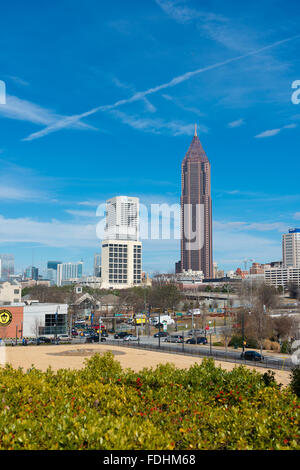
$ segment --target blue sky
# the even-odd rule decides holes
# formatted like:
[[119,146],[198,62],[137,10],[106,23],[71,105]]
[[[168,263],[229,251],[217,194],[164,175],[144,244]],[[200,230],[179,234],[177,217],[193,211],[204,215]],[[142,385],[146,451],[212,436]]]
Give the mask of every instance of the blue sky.
[[[212,166],[212,187],[214,230],[214,260],[225,269],[240,267],[244,258],[262,262],[281,259],[281,235],[288,227],[300,225],[299,148],[300,105],[292,104],[292,81],[300,79],[299,50],[300,46],[299,5],[295,2],[268,0],[250,2],[178,0],[113,0],[109,2],[66,0],[48,2],[14,1],[1,5],[0,28],[0,79],[6,83],[7,103],[0,106],[0,223],[0,252],[14,252],[17,271],[33,263],[44,269],[48,259],[67,261],[84,260],[86,273],[91,271],[93,254],[99,250],[100,242],[96,236],[96,206],[108,198],[120,194],[137,196],[145,203],[178,203],[180,195],[180,166],[193,135],[194,123],[198,124],[198,134]],[[144,243],[144,269],[148,271],[171,271],[179,257],[179,240],[148,241]]]

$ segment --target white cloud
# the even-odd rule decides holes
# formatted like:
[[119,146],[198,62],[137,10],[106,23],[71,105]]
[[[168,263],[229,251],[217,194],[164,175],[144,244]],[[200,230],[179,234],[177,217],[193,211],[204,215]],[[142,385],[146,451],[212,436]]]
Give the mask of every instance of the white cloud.
[[255,138],[265,138],[274,136],[281,132],[284,129],[293,129],[297,127],[297,124],[293,123],[290,124],[286,125],[285,125],[280,128],[269,130],[263,132],[255,136]]
[[99,241],[96,236],[96,224],[83,224],[67,223],[56,220],[52,220],[49,222],[42,222],[27,218],[20,218],[10,219],[0,216],[0,224],[1,228],[0,235],[0,243],[26,243],[24,242],[37,243],[43,245],[55,247],[91,247],[96,246]]
[[91,211],[75,210],[68,209],[64,211],[71,215],[78,217],[92,218],[96,218],[96,209],[95,211]]
[[[159,118],[154,119],[128,115],[120,111],[115,110],[111,112],[112,115],[119,119],[124,123],[135,129],[156,134],[160,134],[166,132],[174,136],[183,135],[193,135],[194,129],[194,125],[176,121],[167,122]],[[208,132],[208,128],[203,125],[199,125],[197,129],[203,132]]]
[[228,127],[230,128],[234,128],[239,127],[244,124],[244,120],[242,117],[241,119],[233,121],[229,123],[228,122]]
[[[0,106],[0,117],[30,122],[39,125],[44,125],[49,126],[61,121],[65,117],[56,113],[50,109],[44,108],[32,102],[19,98],[15,96],[7,95],[5,105]],[[96,129],[93,127],[78,120],[76,121],[71,121],[67,127],[79,129]]]
[[274,136],[278,134],[282,130],[279,128],[276,129],[268,130],[261,133],[255,136],[255,138],[265,138]]
[[40,138],[49,134],[71,126],[80,120],[101,111],[109,111],[124,105],[142,100],[147,96],[180,84],[202,73],[216,69],[255,55],[286,43],[300,37],[300,35],[296,35],[273,43],[268,45],[241,55],[204,67],[179,75],[167,82],[157,86],[148,89],[144,91],[135,93],[129,99],[121,99],[110,105],[104,105],[96,107],[80,114],[66,117],[48,126],[42,130],[34,133],[23,139],[28,141]]
[[206,21],[225,21],[225,18],[223,16],[213,13],[200,10],[196,10],[191,8],[184,5],[181,5],[183,2],[179,0],[155,0],[159,7],[170,17],[176,21],[180,23],[187,23],[196,20],[200,19]]
[[261,232],[268,231],[277,231],[281,233],[285,232],[288,228],[288,224],[280,222],[263,223],[259,222],[243,222],[245,221],[226,222],[214,221],[214,229],[218,230],[231,231],[229,232],[236,231],[257,231]]

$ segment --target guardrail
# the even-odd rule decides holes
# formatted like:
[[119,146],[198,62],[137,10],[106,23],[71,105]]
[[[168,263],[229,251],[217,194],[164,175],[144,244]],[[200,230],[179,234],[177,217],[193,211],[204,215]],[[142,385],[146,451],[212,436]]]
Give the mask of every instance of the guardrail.
[[[244,365],[248,365],[268,369],[283,370],[287,371],[291,370],[294,366],[291,362],[289,356],[285,359],[274,359],[270,360],[270,358],[266,357],[261,361],[250,361],[228,354],[224,351],[220,351],[213,349],[208,351],[200,348],[201,346],[196,346],[192,348],[183,343],[179,343],[180,345],[175,344],[172,346],[164,343],[160,345],[138,342],[134,342],[118,340],[113,340],[107,339],[106,344],[116,345],[122,347],[127,347],[135,349],[142,349],[159,352],[171,353],[181,355],[186,355],[196,357],[211,357],[220,361]],[[197,347],[200,349],[194,349]]]

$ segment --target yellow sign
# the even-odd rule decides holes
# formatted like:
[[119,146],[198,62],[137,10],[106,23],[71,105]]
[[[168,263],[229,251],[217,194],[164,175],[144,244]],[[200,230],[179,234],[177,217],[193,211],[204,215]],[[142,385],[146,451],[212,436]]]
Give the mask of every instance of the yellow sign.
[[141,324],[146,322],[147,321],[143,318],[137,318],[136,320],[136,324]]
[[12,315],[10,311],[3,309],[5,310],[0,310],[0,326],[6,327],[7,326],[12,322]]

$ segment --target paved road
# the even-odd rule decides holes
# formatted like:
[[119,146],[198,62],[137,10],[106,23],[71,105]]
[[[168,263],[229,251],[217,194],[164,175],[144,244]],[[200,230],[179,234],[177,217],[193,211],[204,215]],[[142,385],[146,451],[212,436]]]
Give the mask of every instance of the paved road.
[[[212,348],[211,350],[209,345],[194,345],[178,343],[171,343],[163,341],[166,338],[161,338],[160,345],[160,349],[163,350],[172,352],[203,356],[212,356],[217,359],[230,361],[231,362],[245,363],[253,365],[261,366],[266,368],[285,369],[285,370],[290,369],[294,366],[289,356],[281,356],[267,355],[263,354],[264,360],[260,362],[248,361],[241,359],[241,352],[229,349],[228,348],[227,353],[225,349],[220,349]],[[129,344],[130,346],[150,348],[157,349],[159,345],[159,338],[149,337],[140,337],[140,342],[126,342],[122,340],[114,340],[113,337],[108,338],[108,342],[113,342],[117,344],[124,345]]]

